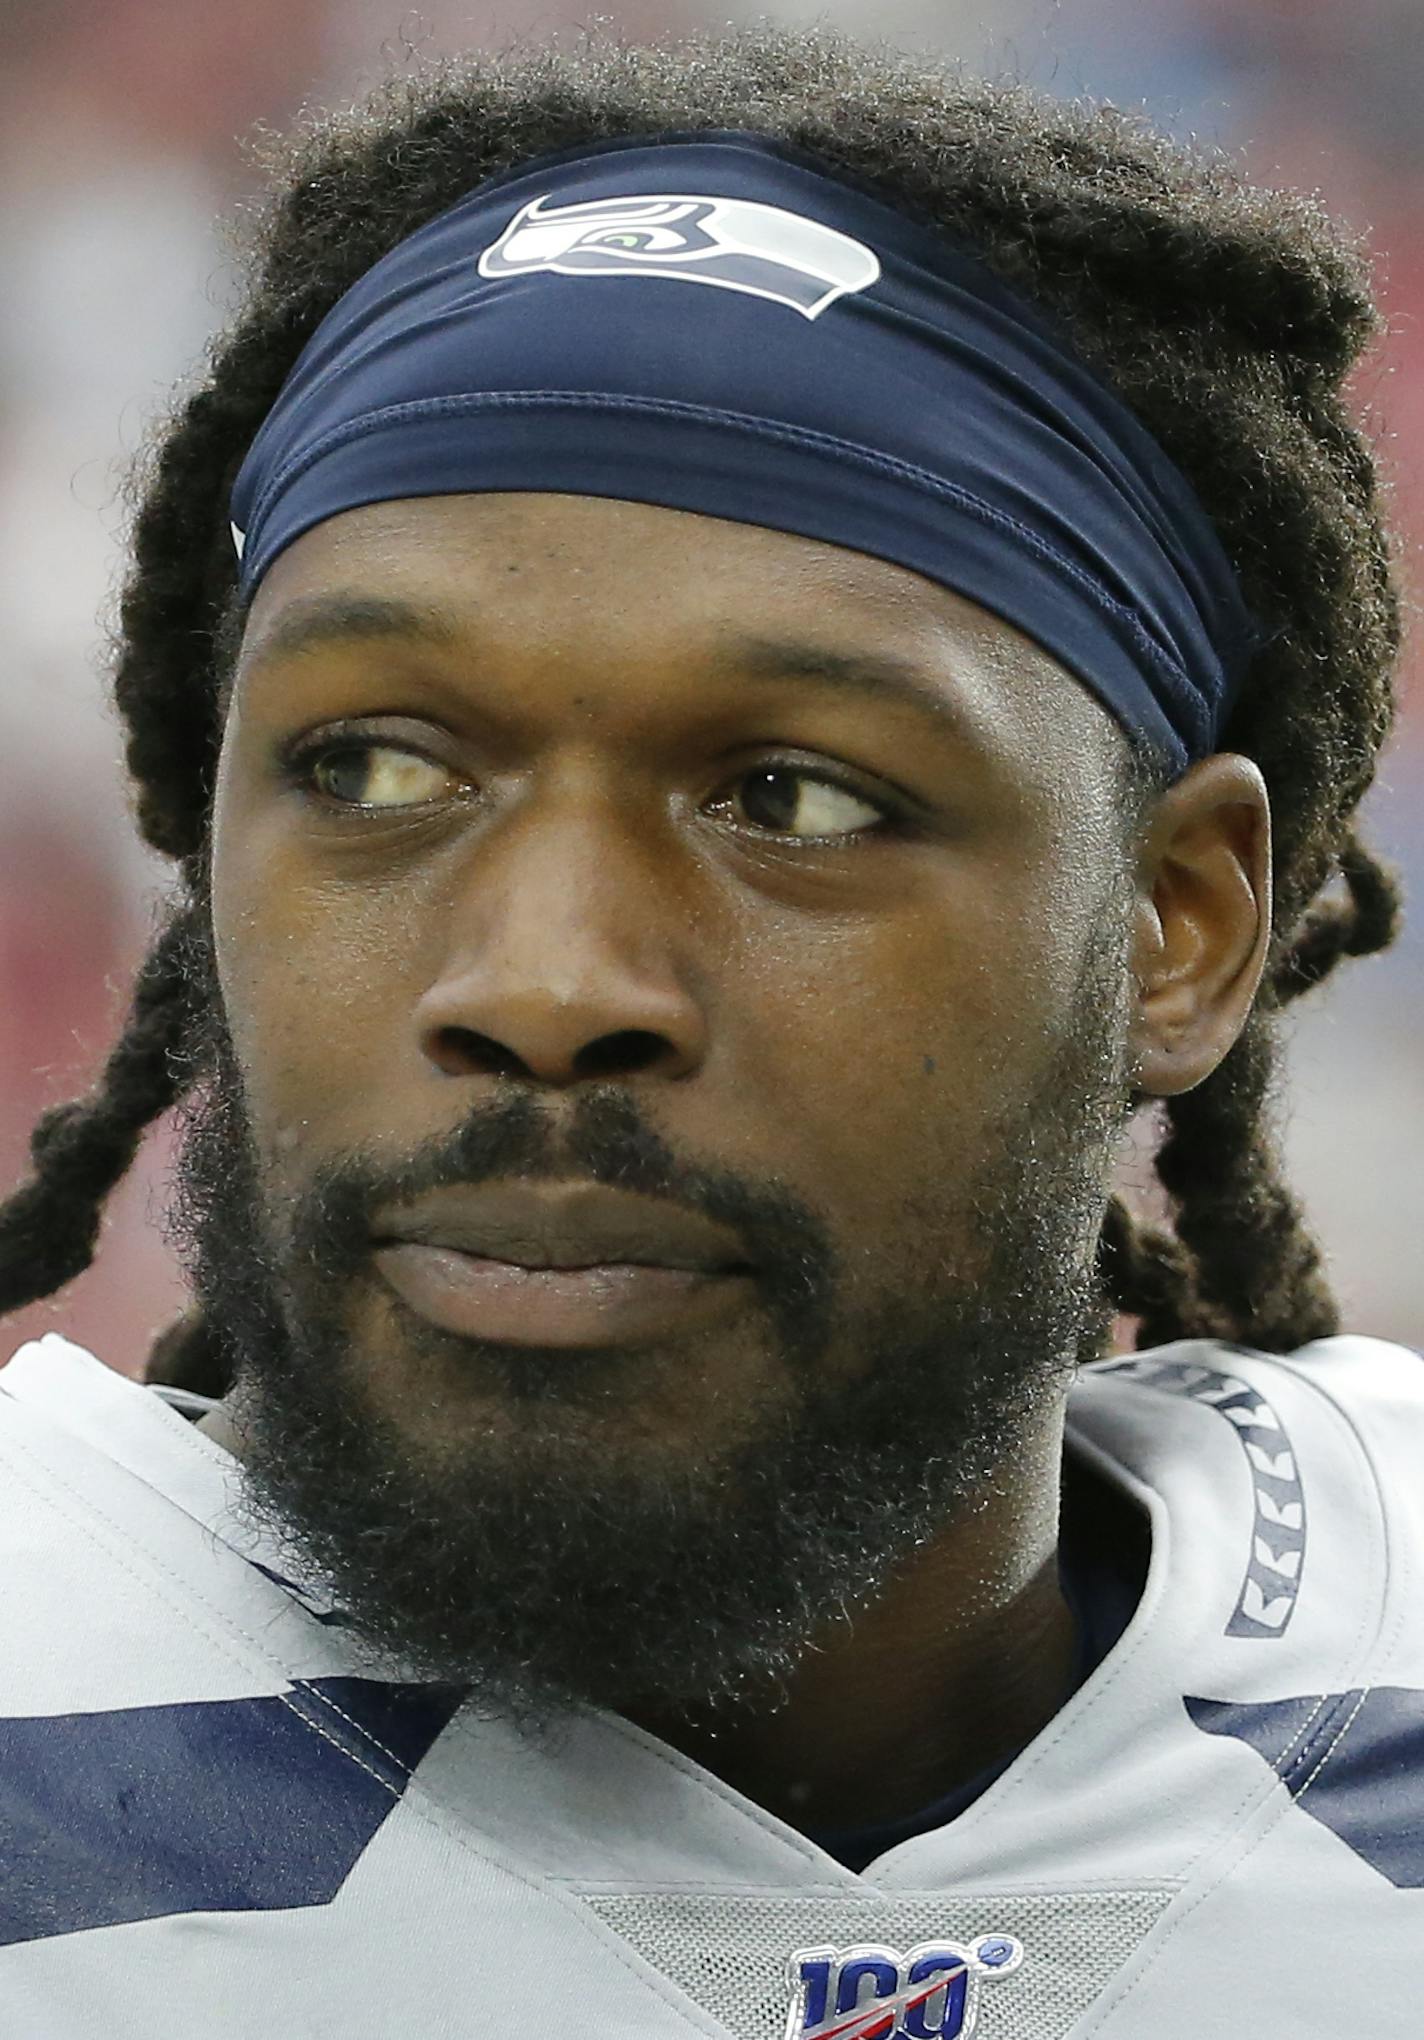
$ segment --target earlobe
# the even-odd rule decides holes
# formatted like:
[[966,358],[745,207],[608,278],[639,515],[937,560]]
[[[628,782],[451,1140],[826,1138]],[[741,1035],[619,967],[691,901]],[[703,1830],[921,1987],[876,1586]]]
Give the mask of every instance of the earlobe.
[[1163,795],[1146,831],[1138,868],[1138,911],[1132,962],[1138,990],[1130,1042],[1136,1086],[1151,1096],[1177,1095],[1193,1089],[1215,1070],[1240,1035],[1259,987],[1270,938],[1271,854],[1269,797],[1258,767],[1244,756],[1222,753],[1201,761]]

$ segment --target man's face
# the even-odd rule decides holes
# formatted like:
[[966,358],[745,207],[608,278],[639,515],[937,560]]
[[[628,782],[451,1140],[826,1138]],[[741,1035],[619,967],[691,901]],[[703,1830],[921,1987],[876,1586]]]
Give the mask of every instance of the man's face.
[[[184,1134],[174,1228],[199,1297],[235,1359],[252,1511],[291,1537],[361,1631],[417,1674],[471,1683],[477,1700],[538,1720],[564,1700],[719,1699],[785,1672],[832,1614],[876,1594],[907,1556],[1043,1461],[1073,1363],[1107,1332],[1092,1261],[1115,1139],[1128,1113],[1131,886],[1113,795],[1118,729],[1085,690],[1010,627],[909,572],[830,545],[699,516],[600,499],[520,495],[430,499],[351,511],[305,535],[273,565],[249,614],[226,722],[211,842],[211,938],[194,953],[199,1081]],[[710,1278],[655,1323],[601,1334],[598,1316],[452,1331],[394,1286],[375,1236],[393,1211],[449,1193],[597,1183],[715,1223],[734,1241],[744,1273]],[[854,683],[878,672],[918,688],[925,706]],[[363,745],[293,763],[296,745]]]

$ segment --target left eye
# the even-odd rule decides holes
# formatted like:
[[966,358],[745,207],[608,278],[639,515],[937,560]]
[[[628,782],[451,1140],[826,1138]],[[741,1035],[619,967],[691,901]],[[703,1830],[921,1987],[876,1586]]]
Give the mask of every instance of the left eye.
[[[772,833],[798,819],[810,826],[802,841],[865,834],[888,821],[890,811],[831,778],[791,764],[771,764],[755,767],[740,775],[737,784],[743,789],[740,804],[755,828]],[[836,828],[838,802],[840,820],[848,807],[870,817],[870,827]]]

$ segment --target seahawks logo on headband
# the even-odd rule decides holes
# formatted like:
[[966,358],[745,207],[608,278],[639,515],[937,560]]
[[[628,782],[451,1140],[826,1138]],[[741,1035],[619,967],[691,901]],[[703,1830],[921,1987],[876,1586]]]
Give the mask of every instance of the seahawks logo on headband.
[[726,198],[680,195],[627,196],[556,206],[546,204],[547,193],[524,206],[479,258],[478,273],[488,279],[546,271],[568,276],[649,276],[709,284],[780,302],[812,320],[842,295],[866,290],[880,275],[880,262],[868,247],[838,230],[776,206]]

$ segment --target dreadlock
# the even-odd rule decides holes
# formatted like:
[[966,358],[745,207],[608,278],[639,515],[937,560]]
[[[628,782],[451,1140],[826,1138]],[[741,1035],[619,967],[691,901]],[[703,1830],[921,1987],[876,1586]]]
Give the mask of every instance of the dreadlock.
[[[1263,982],[1244,1030],[1213,1075],[1168,1101],[1154,1167],[1172,1210],[1173,1231],[1146,1224],[1110,1198],[1098,1248],[1104,1298],[1139,1321],[1138,1347],[1199,1335],[1285,1352],[1340,1328],[1319,1248],[1282,1176],[1267,1112],[1279,1066],[1278,1011],[1325,978],[1341,958],[1387,948],[1399,921],[1399,876],[1360,845],[1351,822],[1392,725],[1399,610],[1374,458],[1341,397],[1345,377],[1379,331],[1365,255],[1310,196],[1252,188],[1226,159],[1168,142],[1115,108],[1064,103],[820,30],[759,29],[631,48],[594,36],[573,52],[551,48],[466,58],[390,84],[358,110],[308,121],[270,151],[271,195],[255,216],[246,304],[211,354],[207,378],[167,426],[151,456],[120,615],[114,681],[140,833],[182,873],[176,907],[139,975],[131,1016],[93,1094],[45,1113],[30,1142],[36,1173],[0,1210],[0,1314],[55,1291],[91,1261],[103,1203],[130,1166],[143,1128],[185,1094],[189,978],[182,959],[208,911],[205,845],[237,626],[226,499],[239,462],[300,350],[332,304],[381,254],[488,176],[534,155],[606,137],[745,127],[777,136],[906,214],[972,242],[1001,277],[1049,310],[1195,485],[1267,634],[1218,748],[1255,759],[1268,788],[1274,826],[1273,931]],[[227,1381],[200,1313],[188,1312],[155,1349],[164,1376],[221,1393]],[[1160,792],[1125,752],[1125,787]]]

